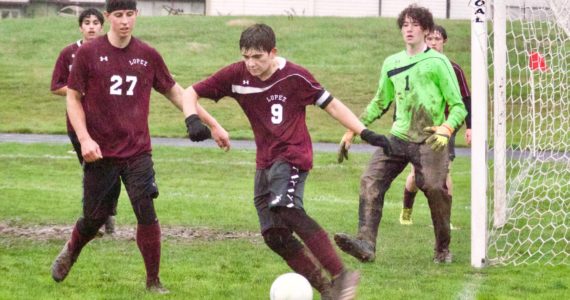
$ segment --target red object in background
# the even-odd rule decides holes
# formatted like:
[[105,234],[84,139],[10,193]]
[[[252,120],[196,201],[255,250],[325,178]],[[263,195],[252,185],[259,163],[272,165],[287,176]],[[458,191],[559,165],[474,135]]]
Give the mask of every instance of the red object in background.
[[529,58],[529,68],[533,71],[537,70],[544,71],[548,71],[548,66],[547,68],[546,62],[543,56],[538,52],[531,52]]

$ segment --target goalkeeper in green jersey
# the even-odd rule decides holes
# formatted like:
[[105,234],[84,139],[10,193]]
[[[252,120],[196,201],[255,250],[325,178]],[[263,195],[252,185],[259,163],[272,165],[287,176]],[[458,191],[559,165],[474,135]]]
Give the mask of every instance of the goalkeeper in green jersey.
[[[415,174],[413,166],[407,178],[404,190],[403,207],[400,216],[400,224],[405,225],[413,225],[412,215],[413,206],[418,189],[415,182]],[[471,100],[469,87],[463,71],[460,66],[452,61],[450,61],[458,81],[463,103],[467,109],[468,113],[465,119],[466,128],[465,135],[465,139],[468,145],[471,143],[471,121],[470,114]],[[441,53],[444,53],[444,46],[448,39],[446,29],[439,25],[435,25],[433,31],[427,35],[426,40],[428,47]],[[452,163],[455,157],[455,138],[457,131],[455,131],[450,138],[448,145],[449,160],[450,160],[446,183],[450,197],[452,197],[453,182],[450,175]],[[450,222],[451,229],[454,229]]]
[[[432,31],[434,24],[432,14],[425,8],[414,5],[410,5],[400,13],[397,21],[406,46],[405,50],[388,57],[383,63],[377,92],[360,117],[366,127],[384,114],[395,100],[397,108],[390,139],[392,155],[387,155],[381,150],[375,152],[361,178],[360,193],[358,234],[355,238],[341,232],[335,235],[335,241],[341,250],[364,262],[369,262],[375,259],[376,241],[384,203],[384,197],[393,180],[411,163],[415,167],[417,187],[425,193],[429,203],[435,236],[434,263],[448,263],[452,261],[452,256],[449,250],[451,199],[448,193],[446,182],[449,161],[447,143],[454,130],[462,123],[467,113],[462,100],[457,80],[450,62],[443,54],[431,49],[426,45],[425,36]],[[339,158],[345,156],[356,133],[348,131],[342,138]],[[446,105],[449,109],[449,116],[445,117]]]

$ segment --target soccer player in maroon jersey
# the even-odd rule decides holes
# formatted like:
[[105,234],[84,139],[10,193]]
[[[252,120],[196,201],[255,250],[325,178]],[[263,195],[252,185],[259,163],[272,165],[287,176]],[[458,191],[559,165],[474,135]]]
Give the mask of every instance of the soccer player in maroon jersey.
[[[415,172],[412,164],[411,171],[406,180],[404,192],[403,207],[400,216],[400,223],[404,225],[409,225],[413,224],[412,216],[413,206],[418,189],[415,179]],[[469,87],[463,71],[460,66],[452,61],[450,61],[458,81],[462,99],[467,111],[467,115],[465,119],[466,126],[465,139],[468,145],[471,143],[471,119],[470,115],[471,107],[471,100]],[[444,45],[448,40],[445,28],[439,25],[434,25],[434,29],[426,37],[426,42],[429,47],[441,53],[444,53]],[[448,144],[449,154],[449,167],[446,182],[449,196],[452,197],[452,180],[450,174],[453,161],[455,157],[455,139],[458,127],[451,136]],[[445,115],[447,116],[449,111],[447,106]],[[450,222],[450,226],[453,230],[453,227]]]
[[[318,105],[344,126],[360,134],[363,139],[373,145],[382,146],[387,152],[391,150],[386,138],[367,129],[349,109],[320,85],[307,70],[277,55],[274,31],[266,24],[255,24],[242,32],[239,45],[243,60],[226,66],[208,78],[188,88],[185,93],[184,110],[185,115],[194,114],[194,106],[200,97],[208,98],[217,101],[226,96],[234,98],[242,108],[252,127],[257,148],[256,159],[256,173],[254,187],[254,202],[258,215],[264,241],[272,250],[282,257],[294,271],[306,277],[321,294],[323,299],[354,299],[360,273],[346,270],[324,229],[303,210],[303,196],[305,181],[312,166],[312,143],[306,124],[306,105]],[[330,275],[330,279],[322,276],[323,269]]]
[[[66,96],[67,90],[67,80],[71,69],[74,56],[76,52],[82,44],[89,42],[100,35],[104,22],[104,18],[101,12],[94,8],[87,8],[78,17],[80,33],[81,31],[83,38],[65,47],[60,53],[55,65],[52,75],[51,90],[53,94],[61,96]],[[80,164],[83,164],[83,158],[81,155],[81,147],[74,130],[66,115],[67,132]],[[115,225],[116,206],[105,223],[105,231],[108,235],[114,233]],[[119,198],[121,186],[119,181],[112,189],[114,191],[108,195],[110,198]]]
[[[136,243],[143,257],[147,275],[146,286],[149,291],[159,293],[168,293],[159,280],[159,266],[161,253],[160,228],[153,202],[159,193],[155,180],[148,123],[150,93],[153,88],[164,95],[181,110],[184,90],[174,81],[161,56],[156,50],[132,35],[137,15],[136,0],[107,0],[105,16],[110,25],[108,34],[80,47],[76,54],[68,81],[67,106],[69,118],[81,145],[81,153],[84,160],[83,197],[83,216],[77,220],[70,238],[52,265],[52,278],[59,283],[65,279],[84,246],[92,239],[110,214],[115,204],[108,196],[117,182],[122,180],[130,199],[137,220]],[[197,141],[210,137],[210,130],[198,120],[192,122],[190,138]],[[218,139],[227,139],[227,134],[214,119],[198,107],[205,122],[211,126],[213,135]]]

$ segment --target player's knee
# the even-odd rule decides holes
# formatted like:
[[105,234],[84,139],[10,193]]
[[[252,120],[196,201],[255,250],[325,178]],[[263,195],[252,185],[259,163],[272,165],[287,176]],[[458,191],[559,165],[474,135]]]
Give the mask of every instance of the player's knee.
[[104,218],[99,218],[95,219],[82,217],[78,220],[77,225],[77,229],[81,235],[88,237],[92,237],[96,235],[100,227],[104,224],[107,219],[106,217]]
[[147,196],[137,199],[133,201],[133,207],[138,224],[148,225],[156,223],[158,220],[154,206],[153,202],[153,198]]
[[303,247],[299,242],[295,240],[291,233],[288,229],[270,229],[263,233],[263,237],[266,244],[269,248],[281,256],[285,259],[293,254],[297,251]]

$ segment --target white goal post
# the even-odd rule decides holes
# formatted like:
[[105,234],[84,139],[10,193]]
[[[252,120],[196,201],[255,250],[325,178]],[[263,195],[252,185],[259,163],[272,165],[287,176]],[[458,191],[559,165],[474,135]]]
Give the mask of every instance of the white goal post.
[[470,0],[473,10],[471,33],[472,63],[472,178],[471,263],[475,268],[491,264],[523,264],[570,265],[570,74],[570,0]]

